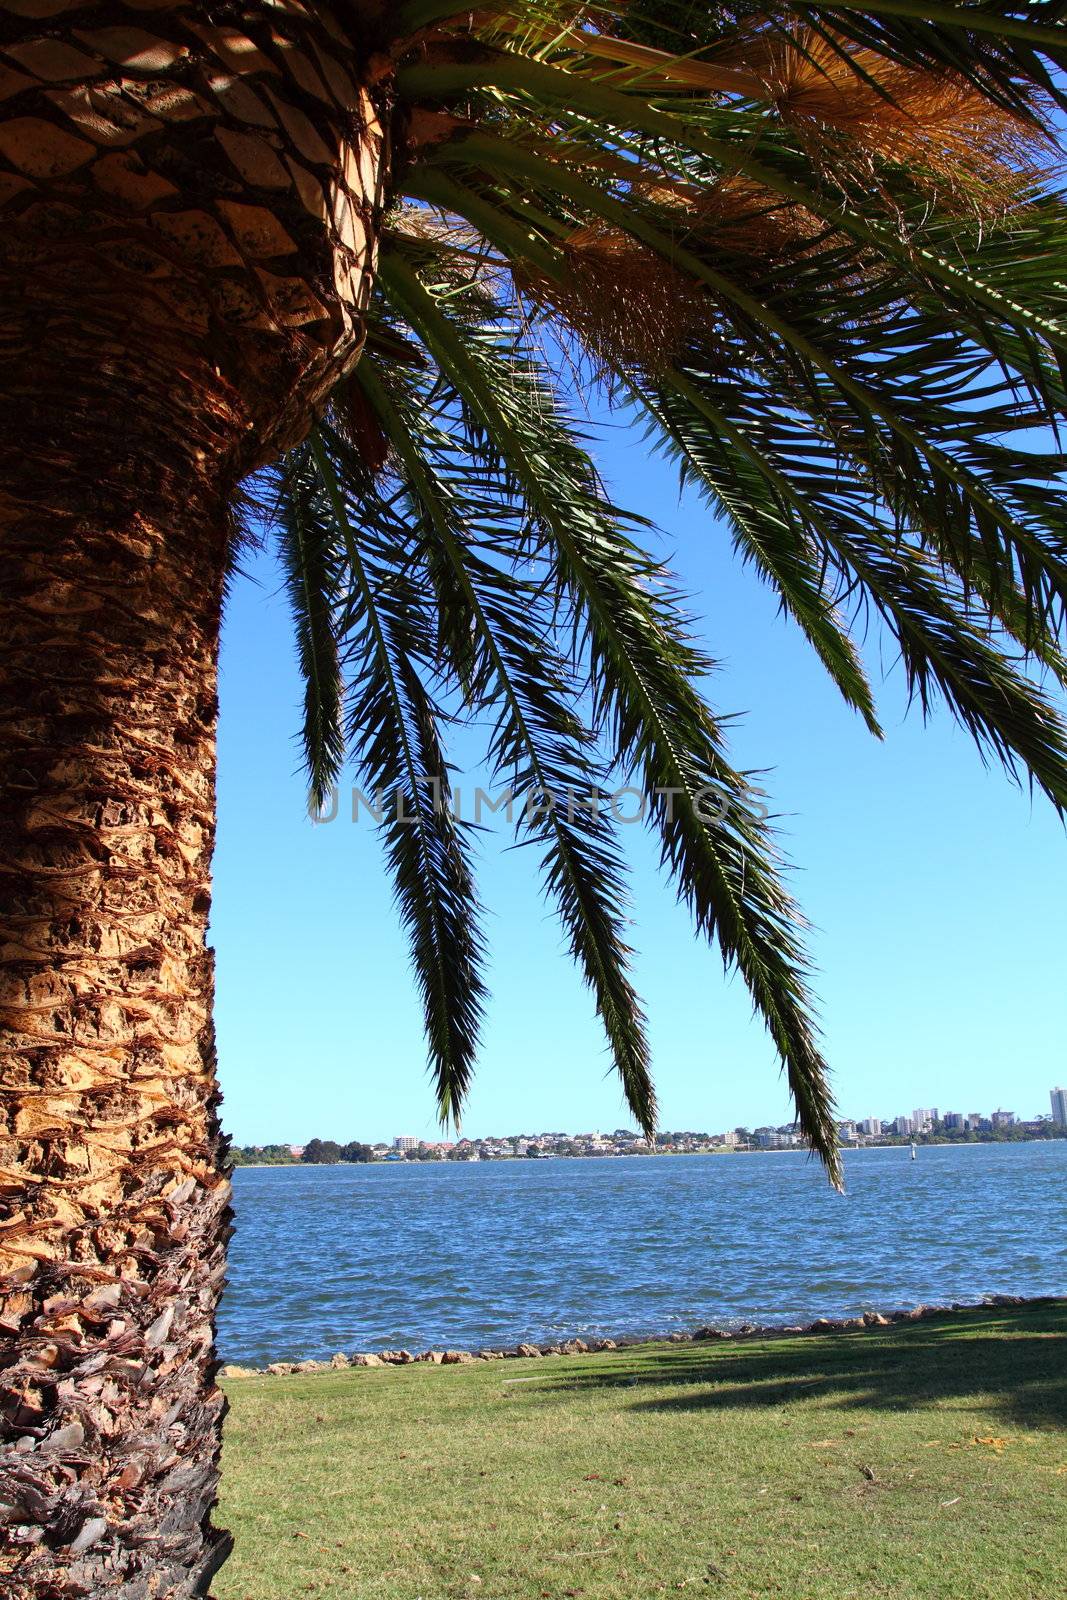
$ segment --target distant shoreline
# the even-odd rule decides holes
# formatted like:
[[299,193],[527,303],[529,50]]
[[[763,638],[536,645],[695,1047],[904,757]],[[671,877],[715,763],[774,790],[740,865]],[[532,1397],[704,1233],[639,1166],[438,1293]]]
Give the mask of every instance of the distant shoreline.
[[[304,1162],[300,1159],[278,1162],[259,1162],[243,1161],[233,1164],[231,1171],[245,1170],[298,1169],[306,1171],[343,1166],[413,1168],[429,1166],[518,1165],[531,1166],[556,1161],[582,1161],[593,1162],[716,1157],[801,1156],[812,1159],[812,1152],[804,1148],[748,1149],[723,1146],[718,1149],[691,1151],[673,1151],[560,1155],[531,1158],[519,1155],[483,1157],[473,1160],[443,1158],[429,1161],[387,1160],[378,1159],[368,1162]],[[973,1140],[930,1139],[915,1142],[917,1153],[929,1148],[974,1149],[995,1146],[1012,1147],[1061,1142],[1067,1138],[1066,1128],[1062,1133],[1048,1135],[1040,1138],[1004,1139],[978,1137]],[[904,1136],[895,1143],[874,1143],[860,1146],[844,1145],[839,1147],[843,1154],[909,1150],[911,1142]]]

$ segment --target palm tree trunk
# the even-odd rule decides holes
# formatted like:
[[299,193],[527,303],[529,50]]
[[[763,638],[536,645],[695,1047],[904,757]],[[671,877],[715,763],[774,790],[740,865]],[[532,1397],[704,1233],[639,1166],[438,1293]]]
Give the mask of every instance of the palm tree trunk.
[[25,0],[0,11],[0,1591],[12,1600],[100,1596],[161,1600],[204,1594],[229,1545],[211,1525],[223,1400],[214,1382],[213,1315],[223,1276],[228,1213],[211,1028],[212,962],[206,942],[214,816],[216,660],[234,484],[301,434],[338,373],[359,355],[385,179],[386,137],[361,75],[361,53],[327,4],[137,6]]
[[0,1151],[3,1370],[0,1502],[6,1546],[0,1565],[10,1595],[136,1594],[150,1570],[162,1594],[197,1594],[227,1547],[208,1521],[215,1494],[221,1396],[213,1381],[213,1313],[223,1274],[229,1185],[221,1167],[211,1021],[212,959],[205,940],[214,820],[215,682],[225,524],[97,529],[70,517],[26,514],[4,527],[0,557],[0,723],[6,771],[0,810],[0,893],[4,906],[0,985],[5,1131]]

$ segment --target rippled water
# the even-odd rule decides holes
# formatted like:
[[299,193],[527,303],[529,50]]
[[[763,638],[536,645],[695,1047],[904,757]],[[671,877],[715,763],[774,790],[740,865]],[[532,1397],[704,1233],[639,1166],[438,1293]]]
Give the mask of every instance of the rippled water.
[[663,1333],[710,1323],[805,1320],[930,1301],[975,1300],[988,1293],[1064,1293],[1067,1288],[1067,1141],[1008,1146],[924,1147],[913,1164],[906,1149],[863,1150],[846,1155],[847,1195],[832,1194],[818,1169],[798,1154],[240,1169],[235,1174],[236,1229],[219,1326],[220,1353],[225,1360],[253,1364],[387,1347],[480,1347],[582,1334]]

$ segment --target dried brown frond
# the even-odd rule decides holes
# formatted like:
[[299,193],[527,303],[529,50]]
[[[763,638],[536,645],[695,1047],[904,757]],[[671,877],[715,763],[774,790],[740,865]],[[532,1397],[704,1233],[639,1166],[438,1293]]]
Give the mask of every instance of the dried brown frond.
[[709,324],[714,306],[700,286],[629,235],[606,226],[592,225],[574,231],[565,245],[566,268],[562,280],[549,280],[528,269],[523,272],[518,286],[572,329],[595,361],[608,372],[621,369],[653,374],[664,371],[683,351],[688,341]]
[[360,384],[355,378],[350,378],[337,386],[332,395],[332,415],[338,430],[370,473],[377,474],[385,466],[390,450],[389,440],[378,417]]
[[1036,127],[991,101],[960,76],[905,67],[869,50],[840,47],[809,31],[790,40],[766,39],[761,73],[768,97],[784,121],[799,130],[813,156],[826,151],[826,133],[843,134],[862,155],[910,165],[919,184],[972,209],[1000,213],[1017,204],[1020,191],[1052,174],[1052,144]]
[[692,207],[693,225],[701,239],[734,256],[751,260],[755,267],[779,264],[828,236],[826,221],[803,206],[785,199],[743,175],[724,176],[713,188],[700,191]]
[[384,244],[392,235],[416,243],[423,241],[432,246],[433,257],[438,265],[445,265],[452,272],[470,279],[481,278],[498,281],[507,274],[507,264],[477,230],[463,218],[439,208],[413,204],[402,204],[390,213],[383,234]]
[[451,247],[460,252],[483,248],[481,236],[465,219],[446,213],[435,207],[413,204],[400,204],[390,213],[388,219],[388,233],[412,240],[424,239],[431,242],[437,247]]

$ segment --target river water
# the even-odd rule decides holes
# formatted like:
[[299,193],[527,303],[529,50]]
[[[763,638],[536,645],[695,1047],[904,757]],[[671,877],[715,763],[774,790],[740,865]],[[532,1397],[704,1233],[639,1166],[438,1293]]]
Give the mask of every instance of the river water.
[[846,1153],[846,1195],[832,1193],[819,1169],[800,1153],[238,1169],[234,1176],[236,1229],[219,1323],[219,1349],[224,1361],[253,1364],[399,1346],[476,1348],[578,1335],[665,1334],[709,1323],[788,1322],[931,1302],[970,1301],[991,1293],[1067,1293],[1067,1140],[1013,1145],[920,1147],[914,1163],[905,1147]]

